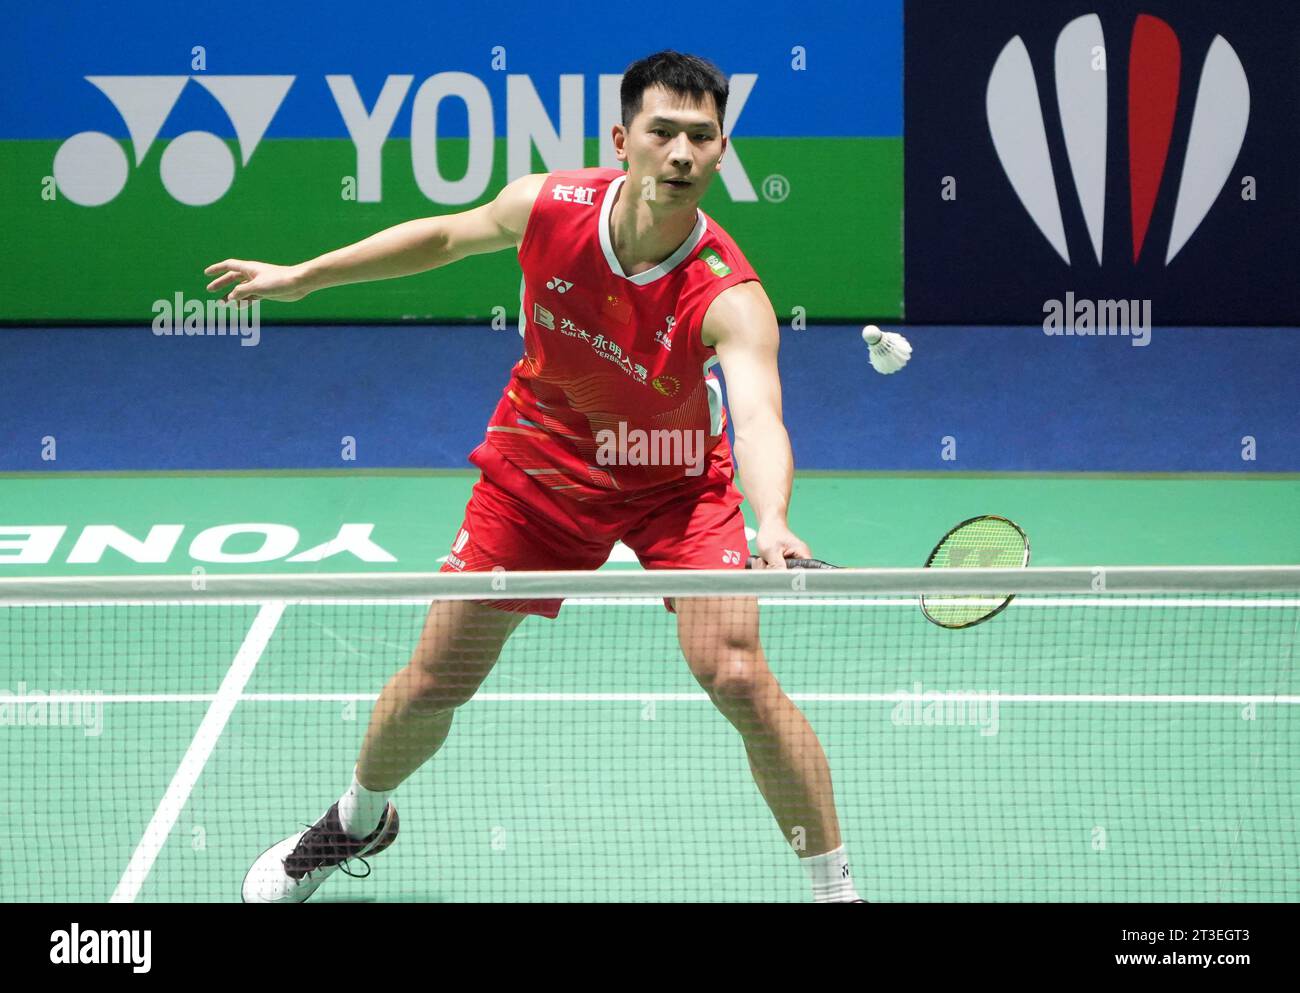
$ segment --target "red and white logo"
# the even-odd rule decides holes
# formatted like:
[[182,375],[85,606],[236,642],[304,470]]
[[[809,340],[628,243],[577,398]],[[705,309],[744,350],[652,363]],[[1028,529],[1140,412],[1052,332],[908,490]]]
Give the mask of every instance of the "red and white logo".
[[462,528],[459,532],[451,548],[452,552],[458,554],[462,551],[468,542],[470,535],[467,529]]
[[579,186],[571,184],[562,184],[556,183],[553,188],[553,200],[574,203],[583,205],[594,206],[594,197],[597,190],[593,187]]
[[[1222,191],[1242,146],[1249,116],[1250,92],[1243,66],[1234,48],[1217,34],[1209,46],[1201,70],[1165,258],[1167,266],[1192,236]],[[986,95],[986,115],[994,147],[1010,183],[1034,223],[1067,265],[1072,264],[1065,236],[1058,187],[1052,166],[1035,74],[1023,39],[1017,34],[1006,43],[991,70]],[[1067,158],[1096,260],[1101,265],[1104,228],[1107,145],[1107,55],[1100,16],[1093,12],[1068,22],[1058,36],[1054,53],[1054,80]],[[1166,21],[1141,13],[1134,24],[1128,52],[1128,160],[1133,262],[1140,257],[1167,161],[1180,88],[1181,52],[1178,36]]]
[[459,555],[468,543],[470,535],[467,529],[461,528],[446,559],[447,563],[454,569],[461,571],[465,570],[466,563]]
[[666,351],[671,351],[672,347],[671,335],[677,319],[673,315],[669,315],[665,318],[666,324],[665,329],[655,332],[655,339]]

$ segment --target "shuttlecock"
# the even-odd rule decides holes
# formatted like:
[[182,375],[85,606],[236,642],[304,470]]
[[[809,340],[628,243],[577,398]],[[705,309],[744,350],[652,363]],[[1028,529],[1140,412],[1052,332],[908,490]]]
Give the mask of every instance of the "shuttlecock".
[[880,374],[892,374],[905,366],[910,358],[912,350],[909,342],[900,333],[884,332],[874,325],[867,325],[862,332],[863,340],[869,345],[870,361],[874,369]]

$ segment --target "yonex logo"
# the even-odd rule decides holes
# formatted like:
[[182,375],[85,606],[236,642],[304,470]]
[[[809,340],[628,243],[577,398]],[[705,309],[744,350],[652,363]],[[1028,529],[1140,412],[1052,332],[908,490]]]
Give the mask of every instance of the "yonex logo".
[[64,539],[70,528],[64,524],[22,525],[0,523],[0,565],[39,565],[61,560],[55,554],[60,551],[68,564],[97,564],[109,551],[135,563],[165,564],[177,559],[206,563],[244,564],[283,561],[294,563],[318,563],[345,553],[362,562],[397,562],[397,557],[371,539],[376,524],[363,522],[339,524],[335,537],[299,550],[304,540],[298,529],[288,524],[239,522],[214,525],[200,530],[184,545],[180,540],[187,527],[183,524],[161,523],[141,526],[135,534],[115,525],[84,525],[69,548]]
[[[420,192],[433,202],[454,205],[473,203],[483,197],[497,172],[491,167],[497,120],[487,78],[457,71],[436,73],[420,81],[406,73],[385,75],[378,96],[367,104],[351,74],[327,74],[322,78],[354,149],[357,163],[352,194],[361,204],[383,201],[385,149],[399,115],[410,124],[411,175]],[[297,77],[276,75],[217,76],[202,73],[191,75],[85,76],[108,98],[124,120],[138,168],[192,78],[216,99],[232,122],[245,166]],[[559,127],[546,113],[535,82],[528,74],[508,74],[505,113],[508,181],[530,172],[529,161],[515,154],[537,146],[547,170],[569,169],[589,159],[586,132],[567,123],[583,116],[585,76],[565,74],[560,90]],[[57,187],[71,203],[95,207],[110,202],[124,189],[131,168],[119,142],[103,132],[87,131],[72,136],[57,149],[54,172]],[[184,133],[168,143],[161,166],[165,189],[180,202],[193,205],[212,203],[230,189],[235,177],[233,158],[217,135],[202,131]],[[470,146],[487,150],[488,160],[457,179],[446,178],[430,150],[438,147],[440,110],[445,100],[461,104],[466,112]],[[755,202],[759,198],[733,143],[718,177],[734,202]],[[621,113],[617,98],[622,74],[600,74],[595,81],[601,92],[598,133],[607,134]],[[754,73],[733,74],[724,130],[731,134],[759,77]],[[553,199],[594,207],[597,187],[556,184]],[[615,166],[612,147],[602,144],[599,165]],[[300,94],[305,107],[319,90]],[[493,80],[507,74],[491,72]]]
[[552,289],[561,294],[567,292],[574,284],[570,281],[565,280],[558,277],[552,277],[546,284],[547,289]]
[[[194,76],[88,76],[84,78],[106,95],[126,124],[137,168],[142,163],[190,78],[196,81],[216,99],[231,120],[240,149],[241,165],[246,166],[296,77],[292,76]],[[58,190],[69,200],[81,206],[98,206],[113,200],[126,186],[129,169],[128,159],[117,141],[102,132],[87,131],[70,136],[56,151],[52,169]],[[234,183],[235,161],[224,140],[209,132],[190,131],[170,140],[160,159],[162,185],[178,202],[201,207],[220,199]]]
[[947,564],[952,567],[965,568],[977,567],[982,568],[994,567],[999,565],[1005,554],[1000,549],[992,548],[961,546],[953,546],[947,552]]
[[[1243,143],[1249,115],[1249,84],[1235,49],[1221,36],[1215,36],[1206,54],[1200,75],[1165,258],[1167,266],[1193,235],[1222,190]],[[1018,34],[1004,46],[990,73],[986,95],[986,113],[993,144],[1010,183],[1034,223],[1067,265],[1072,264],[1065,236],[1058,187],[1053,170],[1035,76],[1025,44]],[[1063,136],[1074,185],[1097,262],[1101,265],[1104,230],[1108,99],[1105,45],[1100,17],[1094,12],[1068,22],[1057,37],[1054,54],[1054,77]],[[1134,24],[1128,55],[1129,198],[1132,226],[1132,259],[1136,263],[1143,248],[1169,152],[1179,93],[1181,53],[1178,37],[1166,21],[1141,13]]]

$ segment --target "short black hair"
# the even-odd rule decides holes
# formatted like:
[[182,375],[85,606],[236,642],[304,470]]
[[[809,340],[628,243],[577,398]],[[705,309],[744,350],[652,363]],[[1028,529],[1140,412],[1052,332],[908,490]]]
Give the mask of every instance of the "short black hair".
[[721,133],[729,89],[727,78],[712,62],[695,56],[665,49],[633,63],[625,70],[620,91],[623,126],[628,127],[641,110],[645,90],[657,85],[700,104],[705,103],[705,94],[712,94],[717,111],[718,124]]

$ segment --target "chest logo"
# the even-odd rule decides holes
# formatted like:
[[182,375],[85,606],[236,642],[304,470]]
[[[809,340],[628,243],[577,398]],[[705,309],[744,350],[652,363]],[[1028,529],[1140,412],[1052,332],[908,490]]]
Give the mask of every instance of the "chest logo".
[[670,375],[661,375],[652,380],[652,385],[656,391],[667,397],[671,397],[675,396],[680,392],[681,386],[681,381],[677,377]]
[[671,315],[666,317],[666,329],[655,332],[655,339],[666,351],[671,351],[672,347],[671,334],[675,324],[675,316]]
[[602,302],[601,311],[602,315],[610,318],[622,324],[627,324],[632,315],[633,309],[629,299],[614,293],[606,293]]
[[548,310],[535,301],[534,305],[533,318],[534,323],[551,330],[555,330],[554,315]]

